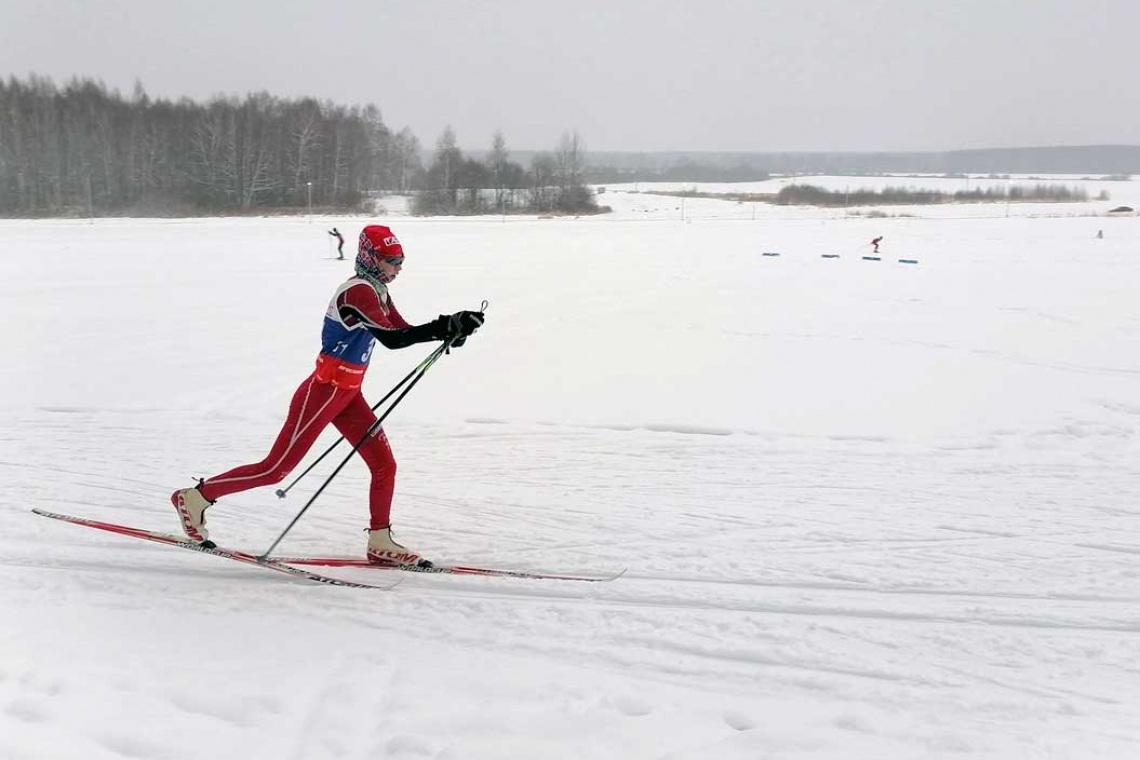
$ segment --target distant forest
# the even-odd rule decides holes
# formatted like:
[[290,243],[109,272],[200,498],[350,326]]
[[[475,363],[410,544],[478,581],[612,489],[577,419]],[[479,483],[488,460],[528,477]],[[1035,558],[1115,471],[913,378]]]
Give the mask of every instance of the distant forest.
[[33,75],[26,79],[0,80],[0,216],[187,215],[205,213],[296,213],[308,210],[371,210],[373,200],[388,193],[413,193],[413,214],[598,213],[592,185],[638,181],[733,182],[759,181],[774,175],[923,173],[949,175],[1009,173],[1106,175],[1117,179],[1140,173],[1140,146],[1053,147],[914,153],[758,153],[690,152],[648,153],[589,152],[577,132],[565,132],[551,151],[511,151],[499,132],[488,150],[461,151],[449,126],[428,151],[409,129],[390,130],[376,105],[347,106],[311,98],[283,99],[264,93],[216,97],[207,101],[151,99],[139,85],[129,98],[92,80],[74,79],[60,87],[49,79]]
[[511,159],[502,132],[495,133],[491,150],[478,159],[466,157],[458,146],[453,130],[449,126],[437,141],[433,160],[425,173],[410,206],[414,215],[455,215],[531,213],[566,214],[590,214],[608,211],[609,207],[598,207],[594,192],[587,184],[584,141],[576,131],[563,133],[554,151],[533,153],[529,171]]
[[[964,175],[969,174],[1045,174],[1104,175],[1114,179],[1140,174],[1140,145],[1093,145],[1085,146],[961,150],[937,152],[812,152],[759,153],[697,151],[645,153],[629,152],[590,152],[591,171],[611,174],[604,179],[611,182],[658,181],[758,181],[769,175],[831,175],[870,176],[888,174]],[[704,180],[696,173],[730,175],[724,179]]]
[[391,131],[375,105],[350,107],[310,98],[282,99],[263,92],[239,97],[216,97],[203,104],[186,98],[175,101],[150,98],[139,85],[129,99],[93,80],[75,79],[60,87],[49,79],[33,75],[27,80],[0,81],[0,216],[160,215],[206,213],[260,213],[271,210],[369,209],[371,198],[385,193],[419,191],[416,206],[421,213],[543,212],[582,213],[598,210],[592,193],[583,183],[584,145],[577,133],[565,134],[554,152],[534,155],[529,171],[510,161],[505,139],[497,134],[490,165],[464,159],[450,128],[440,137],[432,164],[424,168],[420,142],[410,130]]
[[[958,191],[951,193],[933,190],[920,190],[904,187],[886,187],[881,189],[831,190],[808,184],[791,185],[781,188],[772,201],[780,205],[809,205],[831,207],[840,207],[866,205],[911,205],[948,203],[1039,202],[1086,202],[1089,198],[1087,191],[1079,187],[1071,187],[1060,184],[1038,184],[1032,185],[1012,185],[1008,187],[995,187]],[[1105,192],[1101,199],[1108,200]]]
[[[867,205],[924,205],[950,203],[1045,202],[1085,202],[1089,200],[1088,192],[1082,188],[1053,183],[1039,183],[1031,185],[1014,185],[948,192],[907,187],[859,188],[852,190],[832,190],[809,184],[790,184],[773,193],[735,192],[718,193],[687,189],[675,191],[645,190],[647,194],[685,198],[707,198],[748,203],[767,203],[781,205],[807,205],[829,207],[845,207]],[[1109,194],[1102,190],[1096,200],[1109,200]]]
[[679,159],[676,163],[668,163],[651,167],[647,166],[633,167],[602,163],[606,160],[599,156],[591,156],[591,164],[586,171],[587,180],[592,184],[643,182],[758,182],[770,179],[769,172],[743,162],[721,165],[716,160],[709,160],[706,164],[688,157]]

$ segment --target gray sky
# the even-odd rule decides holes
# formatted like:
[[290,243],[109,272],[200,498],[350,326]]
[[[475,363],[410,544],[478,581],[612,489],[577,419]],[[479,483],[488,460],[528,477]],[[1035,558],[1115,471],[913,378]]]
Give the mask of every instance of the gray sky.
[[449,122],[466,150],[488,147],[493,130],[501,127],[512,149],[549,148],[565,129],[577,128],[591,150],[911,150],[1105,143],[1140,143],[1140,4],[1132,0],[774,0],[567,0],[196,0],[0,0],[0,75],[92,76],[129,94],[137,78],[153,96],[205,98],[213,94],[266,90],[281,96],[311,95],[348,104],[375,102],[392,128],[410,126],[428,147]]

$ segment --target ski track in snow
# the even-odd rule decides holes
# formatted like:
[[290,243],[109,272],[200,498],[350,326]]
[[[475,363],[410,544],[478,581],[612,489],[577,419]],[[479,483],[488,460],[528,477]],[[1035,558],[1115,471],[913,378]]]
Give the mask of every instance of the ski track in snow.
[[[4,317],[64,314],[68,354],[43,353],[23,330],[3,330],[0,529],[7,540],[0,562],[0,758],[672,758],[1126,757],[1140,744],[1140,507],[1136,507],[1138,409],[1135,385],[1140,268],[1113,253],[1140,241],[1140,230],[1117,223],[1089,254],[1098,219],[801,220],[761,227],[701,220],[630,226],[595,220],[511,223],[407,220],[399,231],[415,255],[394,291],[403,312],[414,319],[489,297],[488,328],[437,366],[386,425],[398,459],[396,536],[439,561],[583,573],[629,570],[616,582],[587,584],[406,574],[390,592],[319,587],[232,562],[38,518],[31,506],[162,531],[178,527],[167,499],[173,488],[264,452],[313,353],[323,300],[339,278],[305,241],[323,229],[292,220],[0,222],[5,254],[17,244],[34,256],[0,257]],[[364,543],[366,470],[352,462],[278,549],[279,554],[358,554]],[[228,497],[209,512],[212,535],[223,547],[264,550],[339,459],[335,455],[283,501],[266,489]],[[888,244],[902,238],[925,253],[923,270],[822,269],[818,253],[857,245],[889,221]],[[426,352],[419,347],[380,355],[365,390],[373,401]],[[56,282],[42,279],[40,258],[61,244],[93,252]],[[589,283],[567,282],[562,258],[586,246],[608,261]],[[152,293],[159,281],[183,304],[201,298],[189,319]],[[688,277],[673,267],[697,241],[707,255]],[[377,579],[377,569],[327,568],[340,578]],[[168,251],[154,246],[174,229],[194,231]],[[667,312],[677,329],[641,331]],[[269,270],[265,291],[247,288]],[[784,249],[778,260],[750,254]]]

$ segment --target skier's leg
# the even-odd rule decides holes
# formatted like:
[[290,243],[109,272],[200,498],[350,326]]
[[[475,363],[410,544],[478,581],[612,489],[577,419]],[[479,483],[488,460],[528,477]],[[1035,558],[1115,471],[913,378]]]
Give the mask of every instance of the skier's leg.
[[[383,429],[379,426],[359,448],[358,452],[369,468],[371,475],[369,502],[371,516],[370,529],[386,528],[390,523],[390,514],[396,471],[396,462]],[[349,442],[356,445],[376,420],[376,416],[358,391],[332,422]]]
[[[396,470],[396,463],[386,436],[382,428],[378,428],[358,447],[358,452],[371,471],[371,482],[369,498],[370,512],[370,523],[367,556],[372,561],[384,563],[431,565],[417,554],[406,547],[395,542],[391,532],[390,515]],[[334,423],[346,439],[354,443],[358,443],[376,420],[376,416],[359,393],[335,419]]]
[[299,462],[311,447],[323,429],[340,411],[356,391],[340,389],[330,383],[323,383],[310,376],[299,386],[292,399],[288,416],[268,455],[259,462],[243,465],[207,479],[200,487],[201,494],[211,502],[226,495],[280,482]]
[[171,501],[179,516],[184,532],[194,541],[205,541],[209,537],[205,524],[205,512],[218,498],[255,487],[279,482],[294,468],[332,418],[337,414],[355,391],[341,390],[330,384],[318,382],[313,375],[302,382],[292,399],[287,419],[270,452],[262,461],[238,467],[199,483],[195,486],[177,490],[171,496]]

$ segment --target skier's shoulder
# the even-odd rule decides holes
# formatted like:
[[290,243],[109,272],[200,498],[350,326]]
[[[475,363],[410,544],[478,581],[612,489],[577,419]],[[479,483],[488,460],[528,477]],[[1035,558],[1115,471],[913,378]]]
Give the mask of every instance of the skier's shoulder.
[[355,296],[360,295],[364,295],[370,292],[374,293],[375,291],[371,283],[361,277],[353,276],[341,283],[336,289],[336,295],[351,293]]
[[344,303],[367,304],[383,304],[388,300],[387,289],[382,285],[378,285],[363,278],[354,276],[347,280],[338,287],[334,297]]

